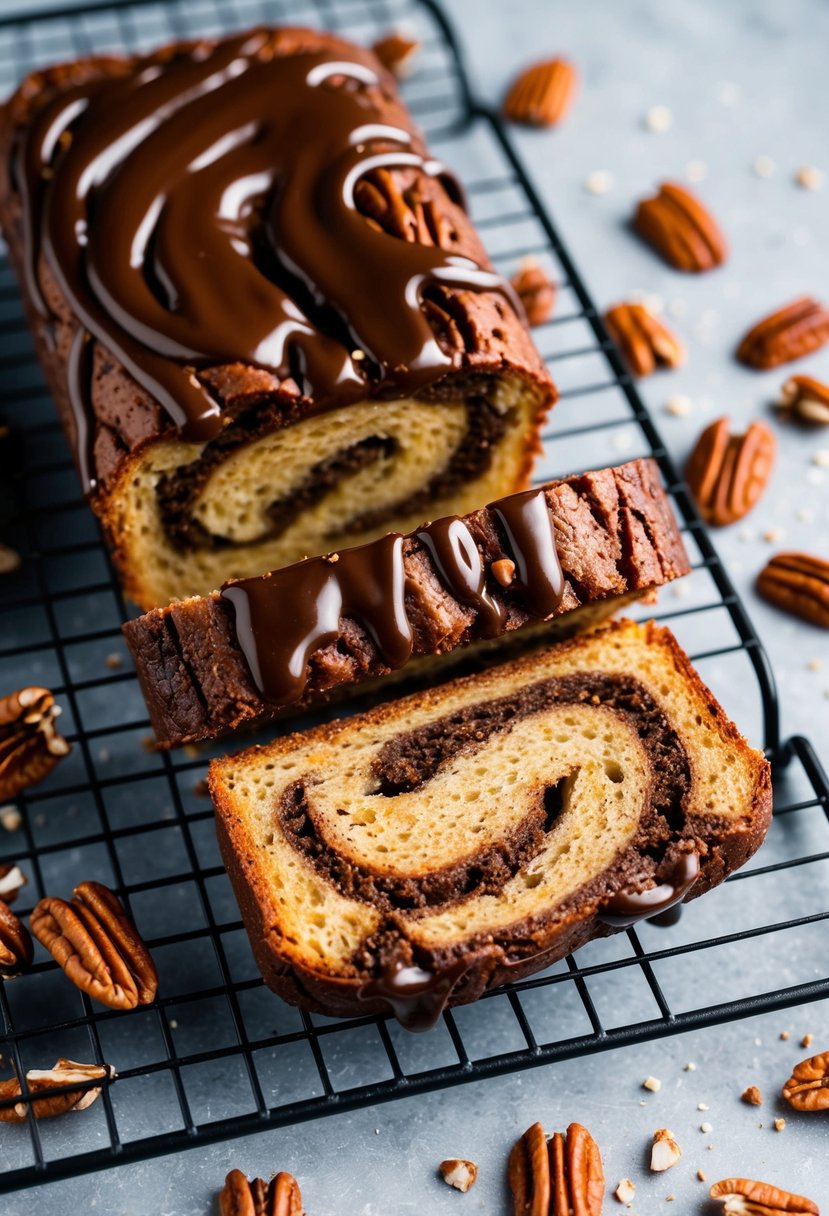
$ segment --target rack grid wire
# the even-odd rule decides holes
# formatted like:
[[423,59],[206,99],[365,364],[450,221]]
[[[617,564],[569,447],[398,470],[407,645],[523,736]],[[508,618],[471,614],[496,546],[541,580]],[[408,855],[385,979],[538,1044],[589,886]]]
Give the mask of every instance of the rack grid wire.
[[[547,431],[537,479],[648,453],[657,459],[695,562],[683,599],[660,609],[726,706],[735,680],[753,679],[757,689],[758,733],[777,766],[775,820],[761,856],[668,928],[643,925],[587,947],[543,974],[488,994],[473,1006],[451,1010],[428,1036],[410,1036],[385,1018],[338,1021],[298,1012],[267,993],[256,970],[216,848],[210,807],[199,784],[214,748],[160,754],[147,746],[149,723],[119,630],[127,611],[92,513],[87,509],[36,362],[10,267],[0,261],[0,411],[12,434],[5,447],[12,471],[0,479],[0,514],[5,536],[24,558],[20,571],[4,579],[0,616],[0,687],[45,683],[62,703],[72,753],[43,784],[20,796],[21,826],[0,839],[0,861],[17,860],[28,877],[21,916],[45,893],[66,895],[82,878],[106,881],[123,897],[160,966],[159,997],[151,1007],[122,1014],[92,1005],[41,951],[30,973],[0,988],[3,1060],[21,1076],[59,1056],[113,1063],[119,1073],[85,1114],[26,1123],[3,1131],[5,1190],[554,1061],[829,996],[824,958],[829,864],[829,784],[809,743],[800,737],[781,745],[776,691],[761,644],[574,265],[496,115],[474,99],[453,33],[433,0],[134,0],[56,10],[30,18],[0,17],[0,92],[6,95],[25,72],[41,64],[95,51],[132,51],[184,36],[205,36],[267,20],[325,25],[365,43],[407,21],[422,43],[419,65],[403,91],[433,150],[461,171],[473,216],[498,268],[509,274],[527,254],[546,262],[560,286],[556,316],[535,334],[562,392]],[[789,916],[789,893],[796,882],[801,916]]]

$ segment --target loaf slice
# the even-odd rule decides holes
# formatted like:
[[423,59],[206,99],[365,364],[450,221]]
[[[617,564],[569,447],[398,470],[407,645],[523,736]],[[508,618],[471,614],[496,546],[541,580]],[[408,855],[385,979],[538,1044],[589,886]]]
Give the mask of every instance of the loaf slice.
[[[654,461],[638,460],[616,468],[575,476],[494,503],[461,519],[440,520],[404,537],[391,537],[239,583],[228,583],[220,593],[176,603],[128,622],[124,628],[158,741],[165,746],[189,742],[273,718],[287,707],[302,708],[397,669],[414,670],[428,656],[444,655],[481,640],[561,635],[600,622],[621,606],[688,572],[689,562]],[[522,537],[505,530],[504,514],[513,506],[537,513],[538,530]],[[346,598],[342,587],[356,571],[369,596]],[[326,597],[339,595],[331,621],[324,622]]]
[[763,841],[772,814],[769,764],[740,737],[667,628],[622,621],[543,651],[353,717],[212,762],[209,779],[221,850],[262,975],[273,990],[303,1009],[339,1016],[392,1011],[411,1029],[434,1021],[445,1004],[469,1003],[490,987],[537,972],[586,942],[711,889],[750,857]]
[[541,421],[556,395],[509,283],[494,272],[465,209],[462,189],[447,168],[431,158],[389,74],[373,53],[322,31],[261,29],[219,40],[182,44],[132,58],[90,58],[31,74],[0,112],[0,222],[20,281],[38,352],[90,501],[104,525],[127,591],[144,609],[215,589],[225,578],[246,576],[420,523],[424,514],[462,513],[527,485]]

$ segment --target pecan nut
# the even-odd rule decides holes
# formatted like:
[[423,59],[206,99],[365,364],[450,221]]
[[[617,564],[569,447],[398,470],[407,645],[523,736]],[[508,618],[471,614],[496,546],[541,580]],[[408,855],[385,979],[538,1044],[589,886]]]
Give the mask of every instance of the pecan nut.
[[534,1123],[511,1150],[508,1166],[508,1181],[512,1192],[515,1216],[552,1216],[573,1211],[581,1216],[601,1216],[604,1191],[604,1176],[599,1148],[586,1128],[576,1123],[569,1124],[566,1134],[557,1133],[548,1141],[540,1123]]
[[766,599],[777,607],[823,628],[829,628],[829,560],[803,553],[781,552],[772,557],[757,577],[757,590]]
[[[28,1097],[12,1104],[11,1100],[23,1096],[19,1081],[16,1077],[0,1083],[0,1098],[9,1104],[0,1106],[0,1121],[19,1123],[26,1122],[29,1104],[37,1118],[55,1117],[71,1110],[81,1111],[91,1106],[101,1093],[101,1086],[88,1083],[116,1077],[115,1069],[110,1065],[86,1064],[60,1058],[50,1070],[31,1070],[26,1072],[26,1085],[29,1095],[48,1093],[45,1097]],[[61,1089],[66,1086],[76,1086],[67,1092],[48,1092]]]
[[822,347],[829,339],[829,309],[811,297],[803,296],[764,318],[749,330],[740,342],[736,353],[738,360],[760,370],[767,370],[802,357]]
[[829,1051],[812,1057],[798,1064],[783,1089],[783,1096],[792,1107],[802,1112],[811,1112],[829,1109]]
[[394,31],[375,42],[372,46],[372,50],[383,66],[398,79],[404,79],[409,76],[421,45],[418,41],[407,38],[399,32]]
[[220,1216],[302,1216],[302,1201],[299,1185],[290,1173],[280,1172],[268,1184],[258,1177],[250,1182],[242,1171],[235,1169],[227,1174],[219,1199]]
[[555,305],[556,291],[555,285],[545,270],[532,258],[527,258],[521,264],[518,270],[511,280],[511,284],[522,303],[529,326],[534,327],[540,326],[550,319]]
[[23,886],[27,885],[28,880],[17,864],[2,864],[0,868],[0,899],[7,904],[13,903]]
[[20,975],[31,965],[33,954],[33,944],[29,933],[25,927],[5,903],[0,899],[0,978],[9,979]]
[[829,425],[829,385],[809,376],[796,375],[788,378],[781,387],[778,404],[781,414],[801,422],[814,425]]
[[726,261],[728,250],[725,238],[716,221],[704,205],[692,193],[676,183],[667,182],[660,184],[657,195],[639,202],[633,220],[634,230],[673,267],[682,271],[698,273],[710,270]]
[[70,744],[56,731],[55,718],[62,712],[49,690],[39,687],[27,687],[0,698],[0,802],[10,800],[27,787],[45,778],[52,771],[59,759],[70,752]]
[[451,225],[436,204],[435,199],[423,197],[421,185],[417,182],[405,189],[401,188],[394,176],[388,169],[379,168],[364,176],[355,186],[354,199],[356,208],[376,230],[381,231],[410,243],[416,243],[427,246],[448,247],[452,238]]
[[575,66],[569,61],[562,58],[554,58],[533,65],[520,72],[508,90],[503,107],[505,117],[511,121],[536,126],[552,126],[562,121],[571,106],[578,85],[578,76]]
[[641,303],[621,303],[609,309],[605,316],[605,323],[624,360],[634,374],[641,377],[651,375],[658,366],[673,368],[681,365],[686,357],[684,347],[666,325],[656,317]]
[[728,418],[721,418],[710,424],[700,435],[685,468],[686,481],[704,519],[713,526],[725,526],[743,518],[753,509],[765,489],[771,474],[776,448],[775,436],[764,423],[755,420],[743,435],[730,435]]
[[709,1193],[711,1198],[723,1200],[726,1216],[796,1216],[819,1216],[819,1210],[816,1204],[807,1198],[790,1193],[770,1184],[741,1178],[729,1178],[713,1184]]
[[96,882],[84,882],[74,889],[72,902],[52,897],[43,898],[31,913],[30,923],[33,934],[52,955],[75,985],[103,1004],[116,1009],[129,1009],[152,1002],[157,990],[157,972],[152,958],[120,902],[108,888]]

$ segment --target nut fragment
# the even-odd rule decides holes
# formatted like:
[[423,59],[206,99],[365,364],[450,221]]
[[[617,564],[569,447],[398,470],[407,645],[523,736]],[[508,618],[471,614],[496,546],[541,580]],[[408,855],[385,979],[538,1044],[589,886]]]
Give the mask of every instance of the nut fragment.
[[577,1123],[569,1124],[566,1134],[555,1133],[548,1143],[542,1125],[534,1123],[513,1147],[508,1164],[508,1180],[513,1196],[514,1216],[547,1216],[551,1213],[577,1213],[581,1216],[601,1216],[604,1191],[604,1177],[599,1149],[589,1132]]
[[811,1112],[829,1109],[829,1051],[812,1057],[798,1064],[783,1089],[783,1096],[794,1109],[804,1112]]
[[220,1216],[302,1216],[302,1201],[299,1185],[290,1173],[280,1172],[268,1183],[259,1178],[249,1181],[243,1172],[235,1168],[227,1174],[223,1188],[219,1196],[219,1206]]
[[0,978],[9,979],[20,975],[31,965],[33,954],[33,944],[29,933],[25,927],[4,902],[0,899]]
[[[117,1074],[111,1065],[84,1064],[60,1058],[50,1070],[31,1070],[26,1072],[26,1086],[31,1094],[38,1094],[70,1085],[85,1085],[71,1091],[23,1101],[0,1107],[0,1121],[17,1123],[26,1122],[29,1104],[37,1118],[55,1117],[70,1110],[80,1111],[89,1107],[101,1093],[101,1086],[90,1086],[88,1082],[114,1078]],[[18,1078],[13,1078],[0,1083],[0,1099],[11,1099],[22,1096],[22,1091]]]
[[60,759],[70,751],[70,746],[56,730],[54,720],[62,711],[55,703],[52,694],[46,689],[38,687],[27,687],[0,698],[0,802],[13,798],[25,788],[42,780],[50,773]]
[[829,385],[809,376],[796,375],[788,378],[781,387],[778,406],[782,415],[806,423],[816,425],[829,425]]
[[674,1166],[681,1158],[682,1152],[672,1133],[667,1129],[662,1128],[654,1132],[650,1161],[650,1170],[656,1172],[662,1172]]
[[652,1076],[648,1076],[643,1082],[643,1088],[652,1092],[658,1092],[661,1088],[661,1080]]
[[403,79],[410,75],[413,65],[421,46],[420,42],[406,37],[399,32],[394,31],[375,42],[372,47],[374,53],[386,69],[390,71],[396,78]]
[[761,1091],[756,1085],[751,1085],[745,1089],[741,1095],[741,1100],[747,1104],[755,1106],[761,1106],[763,1102]]
[[522,302],[528,323],[532,327],[540,326],[548,320],[552,314],[555,302],[556,292],[555,286],[546,271],[532,258],[526,258],[521,263],[518,270],[511,280],[511,284]]
[[683,364],[685,357],[684,347],[665,324],[651,313],[643,303],[620,303],[607,311],[605,318],[605,323],[624,360],[636,376],[649,376],[658,366],[673,368]]
[[[420,187],[417,182],[403,190],[389,169],[378,168],[363,176],[354,188],[354,201],[357,208],[371,226],[407,242],[430,246],[444,247],[451,242],[450,224],[431,198],[424,198]],[[336,561],[338,555],[331,554],[327,559]]]
[[532,65],[522,71],[513,82],[506,96],[503,108],[505,117],[511,121],[537,126],[552,126],[562,121],[570,107],[576,91],[578,80],[576,69],[572,63],[562,58],[555,58]]
[[466,1193],[476,1181],[477,1175],[477,1167],[474,1162],[463,1159],[447,1159],[440,1163],[439,1170],[442,1178],[448,1185]]
[[7,904],[13,903],[23,886],[27,885],[28,880],[17,864],[2,864],[0,868],[0,899]]
[[749,330],[740,342],[736,353],[738,360],[760,370],[767,370],[802,357],[822,347],[829,339],[829,309],[811,297],[803,296],[762,319]]
[[724,1201],[725,1216],[782,1216],[787,1213],[797,1216],[819,1216],[819,1208],[811,1200],[788,1192],[770,1184],[741,1178],[729,1178],[713,1184],[709,1192],[711,1198]]
[[744,518],[756,504],[765,489],[771,473],[776,447],[774,435],[764,423],[757,421],[752,423],[743,435],[729,435],[729,419],[721,417],[702,431],[687,463],[685,473],[687,483],[704,519],[713,526],[724,526]]
[[690,192],[676,183],[667,182],[660,184],[657,195],[639,202],[633,221],[634,230],[671,265],[677,269],[697,273],[709,270],[723,263],[727,256],[727,243],[717,223],[702,203]]
[[635,1196],[635,1186],[631,1179],[625,1178],[619,1182],[614,1193],[615,1198],[621,1203],[631,1203]]
[[829,628],[829,560],[803,553],[791,552],[781,552],[772,557],[757,577],[757,590],[766,599],[780,609],[807,620],[820,627]]
[[514,579],[516,567],[514,562],[508,558],[503,558],[493,561],[490,568],[493,576],[500,585],[505,588],[510,586]]
[[157,989],[157,975],[154,963],[135,927],[115,895],[100,883],[84,882],[75,888],[71,902],[52,897],[43,898],[32,912],[30,922],[33,934],[49,951],[75,985],[103,1004],[115,1009],[129,1009],[152,1002]]
[[21,565],[21,559],[19,554],[12,548],[4,544],[0,543],[0,575],[14,573]]

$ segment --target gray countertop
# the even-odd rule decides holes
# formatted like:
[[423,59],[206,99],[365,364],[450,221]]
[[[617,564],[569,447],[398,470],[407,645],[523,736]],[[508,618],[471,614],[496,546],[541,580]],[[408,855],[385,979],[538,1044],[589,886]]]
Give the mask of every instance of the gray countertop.
[[[571,4],[539,0],[448,0],[481,96],[497,100],[513,71],[534,57],[563,52],[578,64],[583,81],[571,117],[555,132],[516,132],[517,143],[600,308],[639,291],[659,302],[690,350],[685,368],[644,381],[640,387],[674,456],[681,462],[703,423],[725,413],[743,428],[752,417],[772,417],[771,403],[786,373],[754,374],[734,363],[732,350],[748,323],[797,294],[829,295],[829,188],[811,192],[795,185],[794,172],[809,163],[829,172],[826,118],[829,108],[829,6],[816,0],[722,4],[721,0],[601,0]],[[590,1127],[603,1149],[610,1192],[626,1174],[636,1181],[635,1216],[703,1212],[706,1189],[695,1174],[759,1176],[829,1204],[827,1119],[784,1112],[777,1095],[792,1066],[805,1053],[798,1040],[813,1032],[816,1050],[829,1046],[828,1006],[824,1003],[571,1061],[103,1172],[3,1198],[3,1216],[52,1216],[75,1210],[176,1216],[208,1212],[226,1171],[233,1166],[266,1177],[283,1168],[298,1175],[310,1216],[508,1211],[504,1180],[505,1157],[517,1134],[537,1118],[551,1131],[577,1119]],[[775,546],[829,553],[829,470],[813,462],[819,449],[829,450],[829,431],[805,432],[775,423],[780,453],[769,490],[746,524],[720,531],[714,539],[768,649],[781,692],[784,732],[809,734],[825,762],[829,759],[829,648],[826,633],[781,616],[755,598],[752,580]],[[725,227],[733,250],[727,266],[709,276],[682,276],[662,265],[625,227],[634,202],[663,178],[687,180],[689,162],[702,162],[697,189]],[[739,952],[713,962],[706,997],[725,1001],[757,981],[750,968],[767,968],[757,989],[786,982],[787,965],[771,941],[765,955]],[[704,671],[739,722],[756,735],[756,689],[728,674]],[[647,1173],[647,1150],[653,1130],[671,1127],[683,1149],[683,1160],[665,1176]],[[480,1165],[479,1182],[466,1197],[448,1190],[434,1175],[440,1159],[467,1155]],[[669,107],[674,123],[664,135],[649,132],[643,117],[656,103]],[[584,191],[584,179],[596,168],[611,172],[614,187],[600,197]],[[829,380],[829,347],[803,364],[803,369]],[[665,412],[665,403],[678,393],[689,397],[692,412],[681,418]],[[815,975],[825,974],[828,938],[814,936]],[[739,1094],[754,1082],[767,1098],[759,1109],[740,1103]],[[788,913],[800,915],[801,887],[788,876]],[[777,170],[766,178],[752,170],[758,156],[771,157]],[[658,1094],[640,1088],[648,1074],[662,1080]],[[574,463],[594,464],[591,453],[575,453]],[[786,1128],[776,1133],[772,1121],[785,1113]]]

